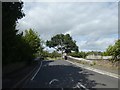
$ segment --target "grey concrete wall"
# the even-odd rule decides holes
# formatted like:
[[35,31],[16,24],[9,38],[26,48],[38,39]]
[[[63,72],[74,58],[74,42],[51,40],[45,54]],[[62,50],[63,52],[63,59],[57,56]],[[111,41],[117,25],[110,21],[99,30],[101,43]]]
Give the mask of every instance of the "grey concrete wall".
[[89,55],[85,58],[88,59],[104,59],[105,60],[112,59],[112,56],[104,56],[96,55],[98,56],[93,55]]

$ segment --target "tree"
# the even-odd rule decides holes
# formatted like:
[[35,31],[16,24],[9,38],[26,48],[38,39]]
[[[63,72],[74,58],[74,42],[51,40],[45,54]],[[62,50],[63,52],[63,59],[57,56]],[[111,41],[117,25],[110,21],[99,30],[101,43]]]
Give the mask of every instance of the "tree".
[[16,27],[17,20],[20,19],[25,16],[25,15],[22,10],[23,4],[23,2],[3,2],[2,5],[2,54],[3,64],[9,63],[9,62],[17,60],[16,57],[17,57],[17,53],[19,53],[17,46],[19,42],[18,40],[19,40],[21,35],[19,33],[19,35],[17,34],[18,30],[17,31],[15,27]]
[[87,54],[86,52],[81,51],[80,53],[79,51],[80,58],[86,58]]
[[114,47],[111,45],[109,45],[106,51],[107,53],[107,55],[113,55]]
[[34,57],[39,56],[40,53],[42,53],[43,49],[41,42],[42,44],[42,40],[38,37],[41,37],[35,32],[31,29],[28,30],[25,30],[25,34],[24,38],[25,40],[29,45],[31,47],[32,51]]
[[120,39],[118,39],[115,43],[114,45],[110,45],[106,50],[107,55],[109,55],[113,56],[113,60],[115,61],[120,59]]
[[30,64],[32,61],[32,59],[41,53],[43,49],[41,43],[42,42],[38,35],[31,29],[28,31],[26,29],[25,36],[23,36],[23,31],[22,33],[18,33],[18,30],[16,30],[16,26],[18,19],[20,19],[25,16],[25,15],[22,10],[23,4],[23,2],[3,2],[2,5],[2,31],[3,29],[2,34],[2,53],[3,65],[5,65],[16,62],[27,62],[25,63]]
[[116,47],[115,51],[115,55],[117,59],[120,59],[120,39],[118,39],[115,44],[115,49]]
[[107,52],[106,51],[102,52],[101,56],[102,55],[103,56],[109,56]]
[[53,51],[50,56],[52,58],[56,58],[61,56],[57,51]]
[[50,56],[50,53],[49,52],[44,50],[41,54],[40,56],[44,58],[46,58]]
[[72,51],[78,52],[78,46],[76,45],[76,41],[73,41],[72,37],[68,34],[64,35],[65,34],[58,34],[54,36],[53,36],[49,42],[47,39],[46,44],[47,47],[48,45],[51,49],[51,47],[57,50],[58,51],[62,51],[63,54],[63,52],[70,53]]
[[118,39],[112,47],[112,48],[111,52],[110,52],[113,57],[113,58],[115,61],[120,59],[120,39]]
[[71,56],[81,58],[86,58],[87,54],[88,53],[82,51],[80,52],[74,52],[68,54]]

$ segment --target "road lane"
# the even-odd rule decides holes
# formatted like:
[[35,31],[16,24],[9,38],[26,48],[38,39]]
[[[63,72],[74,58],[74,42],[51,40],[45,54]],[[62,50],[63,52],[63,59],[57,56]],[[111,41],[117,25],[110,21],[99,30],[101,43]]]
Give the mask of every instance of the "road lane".
[[42,60],[38,69],[35,73],[33,77],[30,79],[33,80],[36,76],[37,74],[40,70],[42,66]]
[[[110,77],[111,76],[104,75],[91,71],[81,68],[71,64],[71,63],[68,62],[63,60],[58,60],[54,61],[50,60],[52,61],[43,61],[41,69],[34,78],[34,80],[28,80],[28,82],[24,84],[23,88],[46,88],[53,87],[51,88],[57,87],[70,88],[74,88],[83,86],[85,88],[118,88],[118,79]],[[52,82],[52,84],[49,83]]]

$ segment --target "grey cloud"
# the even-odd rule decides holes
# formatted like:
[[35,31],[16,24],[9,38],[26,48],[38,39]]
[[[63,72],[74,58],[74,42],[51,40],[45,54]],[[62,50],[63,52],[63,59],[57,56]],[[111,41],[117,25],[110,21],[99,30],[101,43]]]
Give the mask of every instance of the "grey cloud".
[[87,41],[81,41],[77,43],[79,46],[81,51],[82,50],[91,50],[96,51],[96,50],[100,51],[104,51],[109,45],[113,45],[115,41],[115,38],[107,38],[103,39],[99,39],[95,41],[94,40],[90,41],[85,40]]
[[[26,2],[23,9],[26,14],[26,15],[23,19],[19,20],[19,23],[17,27],[22,31],[23,31],[26,29],[32,28],[38,32],[44,40],[50,39],[50,37],[56,34],[61,33],[70,33],[73,37],[77,37],[77,39],[75,38],[79,45],[78,46],[82,49],[92,49],[93,45],[95,50],[99,48],[103,50],[107,46],[112,43],[106,43],[104,44],[106,45],[98,44],[94,43],[99,41],[96,40],[102,40],[106,38],[111,38],[110,36],[117,34],[118,19],[117,14],[118,16],[117,9],[117,4],[115,3],[54,3],[34,3]],[[113,40],[112,38],[112,42],[117,38],[115,36]],[[79,44],[81,43],[80,40],[81,40],[83,44]]]

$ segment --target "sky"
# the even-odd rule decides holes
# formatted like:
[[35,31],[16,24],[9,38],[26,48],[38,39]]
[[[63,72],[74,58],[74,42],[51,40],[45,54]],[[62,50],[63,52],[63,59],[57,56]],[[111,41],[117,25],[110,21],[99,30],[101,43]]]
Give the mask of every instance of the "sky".
[[[70,34],[72,37],[74,41],[75,39],[77,46],[78,46],[80,51],[105,51],[106,49],[109,45],[113,45],[116,39],[117,41],[118,37],[118,3],[116,2],[24,2],[23,11],[25,13],[25,17],[24,17],[18,21],[17,27],[20,31],[24,31],[27,29],[31,28],[35,30],[40,36],[44,41],[49,40],[50,40],[52,36],[58,34],[62,33],[65,34]],[[50,50],[49,48],[46,49]]]

